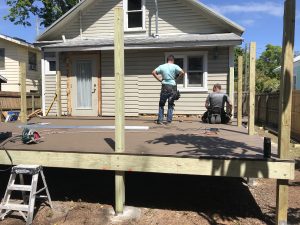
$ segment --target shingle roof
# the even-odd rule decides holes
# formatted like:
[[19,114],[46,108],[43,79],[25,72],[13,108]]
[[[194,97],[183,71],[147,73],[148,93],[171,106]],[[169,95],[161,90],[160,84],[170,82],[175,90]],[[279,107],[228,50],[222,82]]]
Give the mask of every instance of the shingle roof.
[[27,42],[26,41],[19,38],[13,37],[11,37],[7,35],[0,34],[0,39],[2,39],[16,44],[19,45],[29,48],[39,50],[39,49],[32,44]]
[[[125,45],[125,48],[145,48],[168,47],[185,47],[192,46],[190,47],[201,46],[214,46],[220,44],[220,42],[224,42],[223,46],[224,45],[235,45],[243,40],[241,37],[233,33],[225,33],[221,34],[190,34],[176,35],[160,36],[159,38],[149,37],[126,37],[124,41]],[[114,43],[113,37],[103,39],[86,39],[82,40],[80,39],[57,43],[48,45],[42,48],[58,48],[91,47],[96,47],[104,49],[113,47]]]

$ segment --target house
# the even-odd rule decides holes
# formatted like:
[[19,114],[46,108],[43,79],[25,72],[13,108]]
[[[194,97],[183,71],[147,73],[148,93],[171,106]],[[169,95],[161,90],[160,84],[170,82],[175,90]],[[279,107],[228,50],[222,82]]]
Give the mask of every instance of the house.
[[[296,90],[300,90],[300,55],[299,55],[294,58],[294,77],[293,75],[294,89]],[[281,67],[282,66],[278,67],[273,71],[276,73],[280,73],[281,71]]]
[[[234,85],[234,46],[241,44],[244,28],[224,17],[196,0],[85,0],[80,2],[48,28],[40,35],[36,42],[43,50],[42,70],[43,100],[43,109],[44,113],[49,107],[55,96],[56,82],[56,74],[59,70],[61,77],[62,114],[74,116],[113,116],[115,111],[114,100],[114,7],[124,7],[125,59],[125,112],[127,116],[137,116],[141,114],[157,114],[160,89],[160,84],[152,77],[151,72],[159,65],[165,62],[168,55],[173,54],[176,59],[176,63],[184,69],[187,73],[178,85],[181,92],[181,99],[176,102],[175,114],[201,114],[205,111],[204,102],[214,83],[220,83],[233,99]],[[56,104],[51,111],[53,115],[57,114]]]
[[296,90],[300,90],[300,55],[294,58],[294,84],[295,84],[294,86]]
[[26,65],[26,73],[27,77],[26,81],[27,87],[27,92],[41,92],[41,68],[40,64],[41,58],[41,50],[29,43],[23,40],[18,38],[14,38],[4,35],[0,35],[0,75],[4,78],[3,81],[1,90],[6,91],[19,92],[19,85],[20,63],[25,61]]

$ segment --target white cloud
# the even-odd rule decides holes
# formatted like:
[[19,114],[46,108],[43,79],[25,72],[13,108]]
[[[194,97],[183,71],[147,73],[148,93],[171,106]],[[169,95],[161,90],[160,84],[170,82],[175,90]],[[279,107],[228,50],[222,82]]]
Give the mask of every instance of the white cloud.
[[249,26],[254,25],[255,21],[256,20],[250,19],[247,19],[239,21],[239,23],[245,26]]
[[269,1],[261,3],[259,2],[246,2],[241,4],[215,5],[216,4],[209,5],[211,8],[221,13],[221,14],[238,13],[261,13],[270,15],[278,17],[281,17],[283,14],[284,8],[282,4],[276,3]]

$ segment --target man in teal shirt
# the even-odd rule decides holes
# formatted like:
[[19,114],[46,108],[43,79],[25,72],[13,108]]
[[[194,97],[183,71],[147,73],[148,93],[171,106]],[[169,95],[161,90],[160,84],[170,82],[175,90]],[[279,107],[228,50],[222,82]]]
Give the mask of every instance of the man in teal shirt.
[[160,94],[159,109],[157,122],[158,124],[162,124],[164,116],[164,107],[167,100],[168,100],[168,104],[167,121],[169,123],[171,123],[173,118],[174,102],[174,98],[177,93],[177,88],[176,79],[182,76],[183,76],[184,72],[178,65],[174,64],[174,57],[175,56],[171,55],[167,57],[167,63],[161,65],[155,69],[152,73],[152,74],[158,81],[162,83],[161,93]]

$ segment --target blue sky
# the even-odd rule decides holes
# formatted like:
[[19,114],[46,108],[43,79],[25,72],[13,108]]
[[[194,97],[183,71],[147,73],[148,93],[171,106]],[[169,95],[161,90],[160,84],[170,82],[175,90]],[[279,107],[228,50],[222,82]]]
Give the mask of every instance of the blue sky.
[[[283,4],[284,0],[206,0],[200,0],[205,4],[218,11],[225,16],[246,28],[246,31],[243,36],[246,42],[255,41],[257,42],[257,50],[259,55],[263,51],[266,44],[280,45],[282,44],[283,8]],[[8,13],[8,8],[5,3],[5,0],[0,0],[0,33],[18,37],[26,40],[30,42],[34,41],[36,37],[36,28],[35,24],[36,18],[31,18],[33,26],[25,28],[22,26],[16,26],[9,21],[5,21],[2,17]],[[296,11],[296,25],[295,48],[296,51],[300,51],[300,4],[298,4]]]

